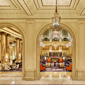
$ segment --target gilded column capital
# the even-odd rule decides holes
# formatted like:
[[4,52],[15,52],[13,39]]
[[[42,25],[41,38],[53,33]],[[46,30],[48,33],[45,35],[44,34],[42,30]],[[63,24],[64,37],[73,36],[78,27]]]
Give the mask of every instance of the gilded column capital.
[[19,40],[22,41],[22,39]]
[[10,34],[6,34],[6,36],[12,36]]
[[0,32],[1,35],[6,35],[8,34],[4,32]]
[[20,38],[15,38],[16,40],[20,40]]

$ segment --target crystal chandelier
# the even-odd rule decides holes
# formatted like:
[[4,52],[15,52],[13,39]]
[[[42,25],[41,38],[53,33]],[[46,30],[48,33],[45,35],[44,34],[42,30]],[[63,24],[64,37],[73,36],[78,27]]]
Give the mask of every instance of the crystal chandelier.
[[54,16],[52,19],[53,24],[53,28],[57,30],[57,31],[60,30],[59,24],[60,26],[60,21],[61,17],[58,15],[57,10],[57,0],[56,1],[56,7],[55,11]]
[[68,47],[72,45],[72,42],[70,42],[66,44],[66,47]]
[[55,38],[59,38],[60,36],[60,31],[54,30],[53,31],[52,35],[54,39]]
[[55,11],[53,19],[52,17],[53,27],[53,33],[52,34],[53,38],[59,38],[60,34],[59,30],[60,32],[60,26],[59,28],[60,22],[61,17],[58,15],[57,10],[57,0],[56,1],[56,10]]
[[40,46],[45,47],[45,44],[42,42],[40,42]]

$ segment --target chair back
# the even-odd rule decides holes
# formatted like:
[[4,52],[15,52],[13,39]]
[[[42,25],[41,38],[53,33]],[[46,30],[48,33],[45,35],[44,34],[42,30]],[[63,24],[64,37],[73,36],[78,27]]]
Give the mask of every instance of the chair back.
[[40,70],[42,70],[42,63],[40,63]]
[[59,63],[63,63],[63,59],[61,58],[59,58]]
[[70,63],[69,68],[69,70],[72,70],[72,63]]
[[47,63],[51,63],[51,58],[48,58],[47,61]]
[[71,62],[69,67],[72,68],[72,65]]

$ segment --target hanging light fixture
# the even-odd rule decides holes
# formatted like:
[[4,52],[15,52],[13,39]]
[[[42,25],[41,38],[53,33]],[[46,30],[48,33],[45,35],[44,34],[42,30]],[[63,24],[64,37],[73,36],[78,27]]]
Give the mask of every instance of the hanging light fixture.
[[52,34],[53,38],[59,38],[60,34],[60,31],[55,31],[57,30],[53,29],[53,33]]
[[60,26],[60,21],[61,17],[58,15],[57,10],[57,0],[56,1],[56,7],[55,11],[54,16],[52,19],[53,24],[53,28],[57,30],[58,32],[60,29],[59,24]]
[[66,47],[68,47],[72,45],[72,42],[70,42],[66,44]]
[[52,19],[53,25],[53,33],[52,34],[53,38],[59,38],[60,36],[60,29],[59,24],[60,26],[60,21],[61,17],[58,15],[57,10],[57,0],[56,1],[56,7],[55,11],[54,16]]
[[46,45],[42,42],[40,42],[40,46],[45,47]]

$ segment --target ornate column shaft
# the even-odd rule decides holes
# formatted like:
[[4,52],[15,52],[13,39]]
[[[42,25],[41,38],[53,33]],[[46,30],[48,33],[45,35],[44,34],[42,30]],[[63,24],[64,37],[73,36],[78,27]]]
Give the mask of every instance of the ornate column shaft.
[[5,33],[3,32],[1,32],[1,63],[4,64],[6,60],[5,61],[6,49],[6,44]]
[[21,54],[22,56],[21,51],[22,53],[21,45],[22,39],[20,39],[19,42],[19,62],[21,62]]
[[14,56],[16,56],[16,41],[14,41],[15,46],[14,47]]
[[10,46],[9,41],[9,36],[11,35],[7,34],[6,37],[6,63],[9,63],[10,60],[9,55]]
[[19,62],[19,40],[21,39],[17,38],[16,39],[16,62]]

